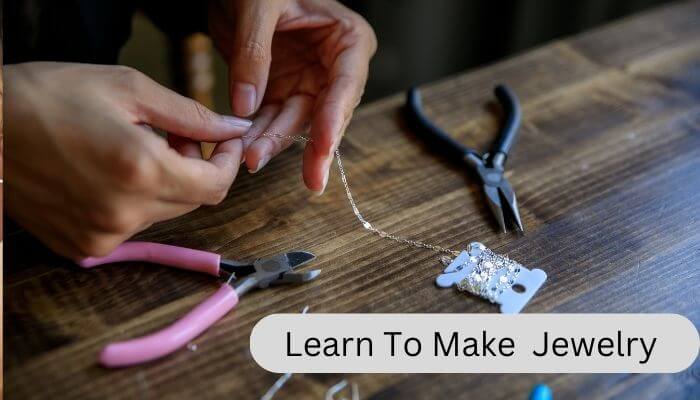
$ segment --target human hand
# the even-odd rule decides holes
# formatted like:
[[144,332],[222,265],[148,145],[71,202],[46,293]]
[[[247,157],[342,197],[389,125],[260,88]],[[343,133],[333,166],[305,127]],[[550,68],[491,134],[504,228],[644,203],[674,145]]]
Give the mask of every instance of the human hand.
[[[130,236],[156,222],[186,213],[203,204],[216,204],[224,198],[238,171],[243,151],[241,136],[249,129],[250,121],[213,113],[200,104],[168,90],[135,70],[125,67],[59,63],[26,63],[5,66],[6,201],[8,214],[59,254],[75,259],[104,255]],[[220,142],[208,162],[201,159],[198,141]],[[168,141],[153,132],[149,126],[169,132]]]
[[320,194],[325,188],[333,155],[349,122],[355,107],[359,104],[367,78],[369,60],[376,50],[377,44],[373,30],[363,18],[333,0],[220,0],[213,3],[210,9],[210,30],[216,44],[229,64],[232,110],[235,115],[246,117],[259,111],[249,134],[252,142],[246,151],[246,165],[251,172],[257,172],[274,156],[291,143],[289,139],[259,136],[264,132],[285,136],[299,134],[310,123],[311,142],[306,145],[303,162],[303,176],[307,187]]

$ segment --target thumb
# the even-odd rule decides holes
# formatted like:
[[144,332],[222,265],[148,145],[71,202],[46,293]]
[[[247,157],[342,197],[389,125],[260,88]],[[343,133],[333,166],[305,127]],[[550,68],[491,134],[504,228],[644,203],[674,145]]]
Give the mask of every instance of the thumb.
[[176,93],[139,73],[139,84],[134,86],[137,90],[133,97],[137,107],[136,111],[140,123],[164,130],[175,135],[197,141],[219,142],[244,135],[252,125],[252,121],[231,116],[221,115],[210,110],[200,103]]
[[237,1],[234,12],[234,22],[235,30],[229,63],[230,97],[233,114],[242,117],[247,117],[256,112],[262,101],[266,88],[271,60],[271,50],[272,40],[278,20],[282,11],[282,2],[254,1]]

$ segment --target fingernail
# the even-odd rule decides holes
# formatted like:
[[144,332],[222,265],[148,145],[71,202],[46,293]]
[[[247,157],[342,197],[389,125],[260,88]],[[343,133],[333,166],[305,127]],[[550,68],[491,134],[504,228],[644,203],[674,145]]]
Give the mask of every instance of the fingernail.
[[248,116],[254,113],[256,102],[256,93],[255,86],[249,83],[243,83],[237,82],[233,84],[232,107],[234,114],[244,116]]
[[328,182],[329,176],[329,171],[327,170],[326,169],[325,174],[323,180],[323,184],[321,189],[317,191],[313,191],[316,196],[321,196],[324,192]]
[[247,119],[240,118],[233,116],[224,115],[223,117],[222,115],[222,119],[225,123],[238,127],[244,127],[248,128],[248,127],[252,126],[252,121]]
[[258,162],[256,168],[253,170],[249,170],[250,173],[256,173],[262,169],[269,161],[270,160],[270,156],[267,154],[261,158]]

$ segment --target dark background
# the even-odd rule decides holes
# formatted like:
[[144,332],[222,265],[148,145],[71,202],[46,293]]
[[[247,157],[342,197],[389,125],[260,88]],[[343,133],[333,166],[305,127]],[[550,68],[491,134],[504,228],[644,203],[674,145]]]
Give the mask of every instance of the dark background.
[[[379,42],[379,49],[371,65],[370,76],[364,100],[370,100],[403,90],[410,85],[432,81],[503,58],[549,41],[585,30],[607,22],[670,1],[666,0],[504,0],[498,1],[476,0],[357,0],[343,2],[364,16],[375,29]],[[120,61],[138,68],[166,85],[172,86],[172,77],[167,68],[167,40],[142,16],[137,16],[134,22],[134,34],[122,53]],[[228,109],[226,68],[217,56],[215,101],[217,110],[224,113]]]

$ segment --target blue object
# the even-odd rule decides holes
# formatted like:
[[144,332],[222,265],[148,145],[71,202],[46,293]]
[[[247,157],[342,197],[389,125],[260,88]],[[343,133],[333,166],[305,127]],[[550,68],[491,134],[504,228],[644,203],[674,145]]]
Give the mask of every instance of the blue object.
[[552,391],[547,385],[543,384],[536,384],[532,390],[528,399],[531,400],[552,400]]

